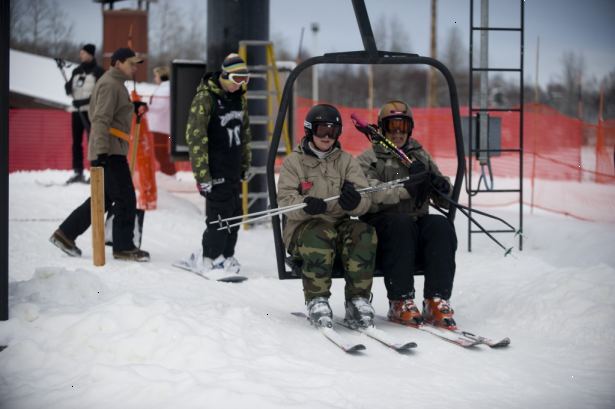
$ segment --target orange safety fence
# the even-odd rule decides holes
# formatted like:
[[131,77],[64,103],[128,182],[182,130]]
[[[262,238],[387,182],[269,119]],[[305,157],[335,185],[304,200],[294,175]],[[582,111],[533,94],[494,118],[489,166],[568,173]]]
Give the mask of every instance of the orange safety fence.
[[[595,125],[588,124],[578,119],[568,117],[547,106],[538,104],[526,104],[524,108],[523,157],[524,203],[531,206],[587,220],[615,221],[615,168],[614,163],[615,121],[605,121]],[[413,108],[415,127],[412,135],[429,151],[445,174],[455,177],[457,163],[453,124],[450,108]],[[378,109],[356,108],[337,106],[341,113],[344,127],[340,142],[344,150],[357,155],[370,147],[366,137],[353,127],[350,115],[354,113],[371,123],[377,122]],[[515,152],[503,152],[491,158],[491,173],[498,188],[519,188],[520,154]],[[492,112],[491,116],[501,118],[501,149],[519,148],[519,112]],[[314,101],[304,98],[296,98],[295,144],[304,136],[303,119]],[[481,205],[505,205],[518,203],[518,195],[508,194],[490,195],[480,194],[472,201]],[[472,187],[476,189],[481,169],[477,160],[472,160]],[[460,112],[462,117],[468,115],[468,107],[461,107]],[[468,197],[462,192],[461,201]],[[595,140],[595,152],[592,146]]]

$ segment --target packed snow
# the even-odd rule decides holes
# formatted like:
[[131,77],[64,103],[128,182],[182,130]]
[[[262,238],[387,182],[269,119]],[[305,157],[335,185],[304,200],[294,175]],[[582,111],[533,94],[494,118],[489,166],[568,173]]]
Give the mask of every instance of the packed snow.
[[[503,251],[485,238],[473,236],[473,252],[467,252],[467,222],[460,213],[456,220],[459,242],[456,279],[452,300],[458,324],[464,329],[495,338],[511,337],[509,348],[493,349],[483,346],[467,350],[421,332],[379,320],[377,325],[399,341],[416,341],[419,347],[402,355],[358,333],[340,329],[344,336],[367,345],[367,350],[357,355],[346,354],[290,312],[305,310],[300,280],[278,281],[272,233],[267,225],[241,231],[236,254],[249,281],[239,284],[220,283],[171,267],[171,263],[199,247],[204,226],[203,201],[193,189],[193,181],[159,174],[159,208],[146,214],[142,247],[152,253],[151,263],[114,261],[108,247],[105,267],[93,267],[90,230],[76,241],[84,253],[82,258],[70,258],[47,242],[50,235],[68,213],[89,195],[87,185],[60,186],[70,175],[66,170],[10,174],[9,264],[10,268],[10,320],[0,323],[0,345],[8,345],[0,354],[0,407],[13,409],[128,408],[393,408],[397,407],[490,408],[615,408],[615,327],[609,323],[615,309],[615,231],[613,223],[593,223],[541,212],[524,215],[525,236],[524,249],[504,258]],[[374,307],[380,316],[387,314],[387,300],[382,278],[374,279]],[[343,314],[343,280],[334,280],[331,303],[336,314]],[[510,220],[516,221],[518,206],[487,209]],[[511,234],[496,236],[508,247],[517,241]],[[423,278],[415,280],[420,301]]]

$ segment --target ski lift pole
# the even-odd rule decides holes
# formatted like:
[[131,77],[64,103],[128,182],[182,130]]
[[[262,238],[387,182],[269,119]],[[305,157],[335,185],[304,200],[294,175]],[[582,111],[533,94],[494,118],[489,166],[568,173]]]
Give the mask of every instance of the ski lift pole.
[[[307,204],[303,202],[279,208],[271,209],[247,215],[237,216],[225,219],[220,219],[214,222],[221,225],[217,230],[223,230],[242,225],[242,224],[277,216],[304,208]],[[409,180],[410,176],[382,183],[377,185],[359,189],[357,191],[360,195],[364,195],[375,192],[403,186],[403,182]],[[323,199],[326,202],[330,202],[339,199],[340,195],[333,196]],[[243,220],[232,224],[228,224],[229,221],[238,219],[247,217]],[[246,218],[259,214],[259,215],[250,219]]]

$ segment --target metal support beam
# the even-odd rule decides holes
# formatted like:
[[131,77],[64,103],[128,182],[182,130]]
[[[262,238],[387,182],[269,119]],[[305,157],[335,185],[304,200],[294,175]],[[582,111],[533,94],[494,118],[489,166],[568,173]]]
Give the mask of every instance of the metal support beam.
[[9,220],[8,208],[9,202],[8,172],[9,148],[9,130],[8,126],[9,118],[9,69],[10,63],[9,58],[10,16],[10,0],[0,2],[0,28],[1,32],[0,39],[0,81],[0,321],[8,320],[9,316],[8,296],[9,276],[8,250],[9,242],[8,234],[9,230],[8,224]]

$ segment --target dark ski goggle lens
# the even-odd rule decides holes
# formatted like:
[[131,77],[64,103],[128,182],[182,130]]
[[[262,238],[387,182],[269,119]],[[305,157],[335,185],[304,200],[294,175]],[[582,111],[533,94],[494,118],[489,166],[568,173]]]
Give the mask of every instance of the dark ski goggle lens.
[[385,131],[391,133],[399,132],[404,133],[408,133],[410,130],[410,121],[406,118],[393,118],[385,120]]
[[321,138],[329,137],[331,139],[337,139],[341,133],[341,126],[337,124],[327,123],[319,123],[315,125],[314,136]]

